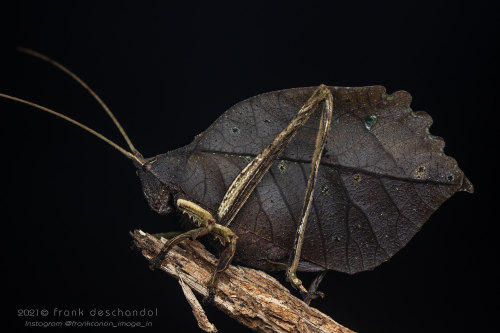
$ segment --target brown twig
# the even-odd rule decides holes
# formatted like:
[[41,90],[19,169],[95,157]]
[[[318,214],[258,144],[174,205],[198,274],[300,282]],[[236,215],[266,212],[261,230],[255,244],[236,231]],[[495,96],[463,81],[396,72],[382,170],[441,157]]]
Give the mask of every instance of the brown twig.
[[[290,294],[289,290],[280,284],[276,279],[261,271],[249,268],[231,265],[219,278],[218,286],[214,302],[219,309],[242,324],[256,331],[265,332],[321,332],[352,333],[354,332],[337,323],[331,318],[318,310],[309,306],[299,299]],[[205,284],[210,278],[216,264],[216,258],[197,241],[186,241],[172,248],[161,265],[161,269],[178,279],[180,279],[191,289],[204,297],[209,294]],[[164,243],[151,235],[136,229],[132,234],[136,246],[142,253],[149,261],[161,248]]]
[[198,322],[198,326],[203,330],[210,333],[217,332],[216,327],[208,319],[204,310],[196,297],[189,286],[185,283],[180,274],[179,276],[179,284],[180,284],[185,297],[192,309],[193,314]]

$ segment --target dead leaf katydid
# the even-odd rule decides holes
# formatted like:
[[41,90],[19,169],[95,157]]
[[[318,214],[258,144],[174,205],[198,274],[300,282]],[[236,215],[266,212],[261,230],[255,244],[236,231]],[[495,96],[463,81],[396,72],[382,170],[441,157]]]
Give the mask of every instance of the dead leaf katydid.
[[152,263],[157,266],[170,247],[186,238],[195,238],[210,234],[216,238],[223,249],[210,284],[215,291],[217,273],[225,269],[232,259],[247,265],[265,270],[285,270],[288,278],[307,300],[315,296],[321,273],[308,292],[296,275],[296,271],[324,272],[334,270],[351,273],[372,269],[387,260],[406,244],[435,210],[456,191],[472,192],[473,188],[454,160],[443,153],[444,141],[428,133],[432,119],[425,112],[413,112],[410,107],[411,96],[402,90],[388,95],[383,87],[377,86],[352,88],[323,86],[282,90],[259,95],[238,103],[227,111],[189,145],[151,158],[144,158],[135,148],[116,119],[99,97],[75,75],[64,67],[43,55],[27,49],[20,50],[52,63],[73,77],[95,97],[114,121],[129,146],[130,152],[91,129],[61,114],[36,104],[4,94],[0,96],[30,105],[70,121],[102,139],[133,161],[142,184],[143,191],[151,208],[162,215],[177,210],[191,216],[192,229],[169,240],[159,256]]

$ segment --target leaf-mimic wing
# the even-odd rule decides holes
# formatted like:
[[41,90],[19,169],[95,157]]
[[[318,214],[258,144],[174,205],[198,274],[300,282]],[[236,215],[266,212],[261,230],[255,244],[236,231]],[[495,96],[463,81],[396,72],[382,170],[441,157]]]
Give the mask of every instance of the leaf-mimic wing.
[[[318,176],[313,205],[308,222],[299,270],[315,271],[329,269],[352,273],[373,268],[388,259],[406,244],[435,210],[457,190],[472,191],[472,187],[454,160],[443,153],[444,141],[440,138],[430,135],[428,130],[433,120],[424,112],[413,112],[410,108],[411,95],[401,90],[388,96],[382,86],[353,88],[332,87],[333,101],[333,120]],[[251,158],[259,153],[288,123],[314,91],[313,87],[282,90],[259,95],[238,103],[223,114],[209,129],[197,136],[193,143],[181,149],[158,157],[170,159],[169,170],[157,170],[180,186],[186,194],[215,211],[232,181]],[[261,182],[231,225],[232,229],[240,236],[235,259],[258,268],[269,269],[275,267],[272,262],[285,261],[292,245],[309,172],[320,112],[317,112],[297,135]]]

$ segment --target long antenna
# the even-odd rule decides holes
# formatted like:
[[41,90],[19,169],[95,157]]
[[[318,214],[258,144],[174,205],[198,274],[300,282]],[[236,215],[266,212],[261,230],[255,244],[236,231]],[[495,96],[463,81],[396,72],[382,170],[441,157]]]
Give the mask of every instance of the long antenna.
[[141,157],[137,156],[130,152],[124,149],[103,135],[75,120],[65,115],[45,107],[25,100],[20,98],[0,93],[0,97],[1,97],[28,105],[49,113],[54,115],[67,121],[89,132],[110,145],[116,149],[128,158],[137,162],[144,167],[145,161]]
[[56,61],[40,53],[30,49],[18,46],[17,49],[19,52],[27,54],[36,57],[45,61],[53,65],[61,70],[70,76],[76,81],[91,94],[102,107],[112,120],[124,138],[132,153],[136,153],[138,152],[134,146],[121,125],[112,112],[97,94],[82,80],[78,76],[62,65]]

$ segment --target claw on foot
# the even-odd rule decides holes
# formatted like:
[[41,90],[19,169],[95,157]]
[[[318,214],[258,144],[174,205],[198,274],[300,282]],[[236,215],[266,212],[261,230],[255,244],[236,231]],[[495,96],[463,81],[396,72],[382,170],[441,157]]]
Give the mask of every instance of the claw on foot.
[[304,302],[309,305],[311,301],[311,300],[316,299],[319,297],[323,299],[325,295],[323,292],[319,291],[308,291],[307,293],[303,294],[301,292],[301,295],[303,299]]
[[309,291],[304,287],[301,280],[297,277],[296,273],[288,272],[286,278],[288,282],[290,282],[293,288],[299,291],[304,302],[309,305],[312,300],[318,298],[318,297],[323,298],[325,296],[323,292],[317,290],[317,288],[324,276],[326,271],[322,273],[315,279],[311,285]]

